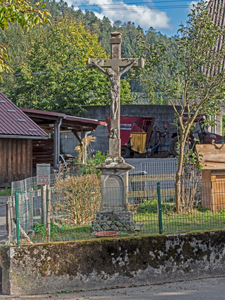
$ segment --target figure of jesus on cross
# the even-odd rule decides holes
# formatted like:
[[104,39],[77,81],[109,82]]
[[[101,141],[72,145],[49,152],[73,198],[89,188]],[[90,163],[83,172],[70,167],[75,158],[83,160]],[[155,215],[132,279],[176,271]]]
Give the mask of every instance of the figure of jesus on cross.
[[[112,158],[119,157],[121,156],[120,126],[120,82],[121,76],[133,67],[144,67],[144,60],[135,58],[121,59],[121,43],[122,41],[120,32],[112,32],[110,42],[111,44],[111,59],[88,59],[88,67],[92,67],[97,68],[104,74],[109,78],[111,84],[109,93],[109,97],[111,101],[110,118],[110,130],[109,149],[109,153]],[[120,68],[124,68],[121,72]],[[103,68],[107,68],[106,70]]]
[[132,68],[132,67],[136,62],[135,60],[132,62],[125,68],[120,72],[115,72],[112,68],[104,69],[94,61],[93,60],[92,65],[97,67],[101,72],[108,76],[111,84],[109,93],[109,97],[111,100],[111,116],[112,120],[116,120],[116,116],[118,111],[118,108],[120,104],[120,79],[122,75]]

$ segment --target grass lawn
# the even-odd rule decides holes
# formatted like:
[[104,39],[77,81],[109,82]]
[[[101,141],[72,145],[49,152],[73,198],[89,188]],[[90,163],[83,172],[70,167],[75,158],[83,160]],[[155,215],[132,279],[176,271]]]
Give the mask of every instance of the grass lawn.
[[[218,213],[213,213],[209,210],[202,209],[201,207],[193,209],[191,213],[175,213],[171,205],[169,210],[164,207],[162,215],[163,231],[165,233],[172,233],[185,232],[197,230],[216,229],[221,229],[225,228],[225,211],[223,210]],[[59,227],[54,224],[51,224],[51,241],[59,241],[78,240],[92,238],[96,237],[92,234],[91,225],[73,226],[68,226],[65,224]],[[144,225],[140,233],[141,234],[148,234],[159,233],[158,218],[157,212],[154,209],[153,212],[145,212],[139,213],[137,212],[133,214],[133,220]],[[47,231],[46,227],[40,224],[35,226],[35,236],[32,238],[33,242],[42,242],[47,241]],[[132,235],[135,233],[127,232],[119,232],[120,236],[128,235]]]
[[0,190],[0,197],[3,196],[10,196],[11,194],[11,189],[3,189],[5,190]]
[[[176,213],[170,215],[163,213],[162,216],[163,232],[165,233],[184,232],[197,230],[216,229],[221,229],[225,228],[225,215],[223,212],[219,213],[213,213],[209,210],[202,212],[195,208],[191,213],[187,214],[183,213],[178,214]],[[154,213],[147,213],[143,214],[134,214],[133,218],[136,221],[144,224],[142,231],[144,233],[158,233],[159,231],[158,219],[158,215]]]

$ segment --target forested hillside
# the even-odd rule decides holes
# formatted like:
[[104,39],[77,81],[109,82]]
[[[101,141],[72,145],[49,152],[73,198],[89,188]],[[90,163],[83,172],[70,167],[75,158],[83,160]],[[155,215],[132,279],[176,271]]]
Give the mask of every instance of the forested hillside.
[[[63,111],[69,114],[81,114],[83,105],[108,104],[108,80],[99,71],[83,69],[62,71],[68,69],[74,69],[86,66],[87,57],[105,57],[110,56],[110,47],[109,40],[111,31],[121,31],[123,40],[122,47],[122,57],[137,57],[139,53],[136,43],[141,33],[146,43],[154,44],[159,38],[166,47],[169,60],[176,61],[176,43],[174,38],[168,38],[151,28],[146,32],[141,28],[132,23],[123,23],[119,20],[112,24],[108,18],[99,19],[90,11],[76,11],[65,2],[45,1],[46,5],[45,9],[51,13],[52,26],[48,25],[33,28],[27,32],[16,24],[9,26],[7,30],[0,32],[1,43],[9,43],[7,49],[9,56],[8,63],[12,70],[11,74],[44,72],[48,73],[12,76],[5,76],[4,81],[1,85],[1,91],[19,106],[57,111]],[[167,104],[167,100],[156,90],[147,90],[145,85],[140,78],[128,79],[122,79],[121,103],[136,103],[143,94],[147,98],[148,104]],[[162,80],[158,69],[157,80]],[[57,70],[61,72],[50,73]]]

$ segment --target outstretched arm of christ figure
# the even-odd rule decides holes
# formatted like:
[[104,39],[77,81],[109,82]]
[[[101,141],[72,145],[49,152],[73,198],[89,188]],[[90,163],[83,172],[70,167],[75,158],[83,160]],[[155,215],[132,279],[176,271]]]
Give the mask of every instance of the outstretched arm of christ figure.
[[92,65],[93,65],[99,69],[100,71],[106,75],[107,75],[106,69],[105,71],[101,66],[100,67],[97,63],[93,62],[92,61]]
[[120,72],[120,76],[121,76],[125,73],[130,69],[134,66],[133,65],[138,61],[136,60],[135,60],[127,66]]

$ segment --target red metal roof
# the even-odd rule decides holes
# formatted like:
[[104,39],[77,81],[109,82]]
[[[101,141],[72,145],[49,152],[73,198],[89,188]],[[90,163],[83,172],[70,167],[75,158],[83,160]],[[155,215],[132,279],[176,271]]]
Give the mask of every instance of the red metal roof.
[[2,93],[0,91],[0,135],[12,135],[31,136],[35,136],[46,137],[49,135],[43,130],[23,112],[12,102]]
[[40,114],[45,115],[51,116],[60,117],[64,118],[65,116],[65,114],[63,113],[52,112],[39,110],[24,108],[20,108],[23,112],[28,113]]
[[106,126],[106,122],[99,121],[95,119],[83,118],[79,117],[71,116],[61,113],[55,112],[51,112],[39,110],[23,108],[20,108],[23,112],[28,113],[31,117],[31,114],[42,115],[54,117],[60,117],[64,119],[64,120],[81,123],[99,125]]
[[67,120],[77,122],[84,123],[88,124],[86,123],[92,124],[101,125],[105,126],[106,124],[106,122],[99,121],[94,119],[84,118],[77,117],[66,115],[65,118]]

